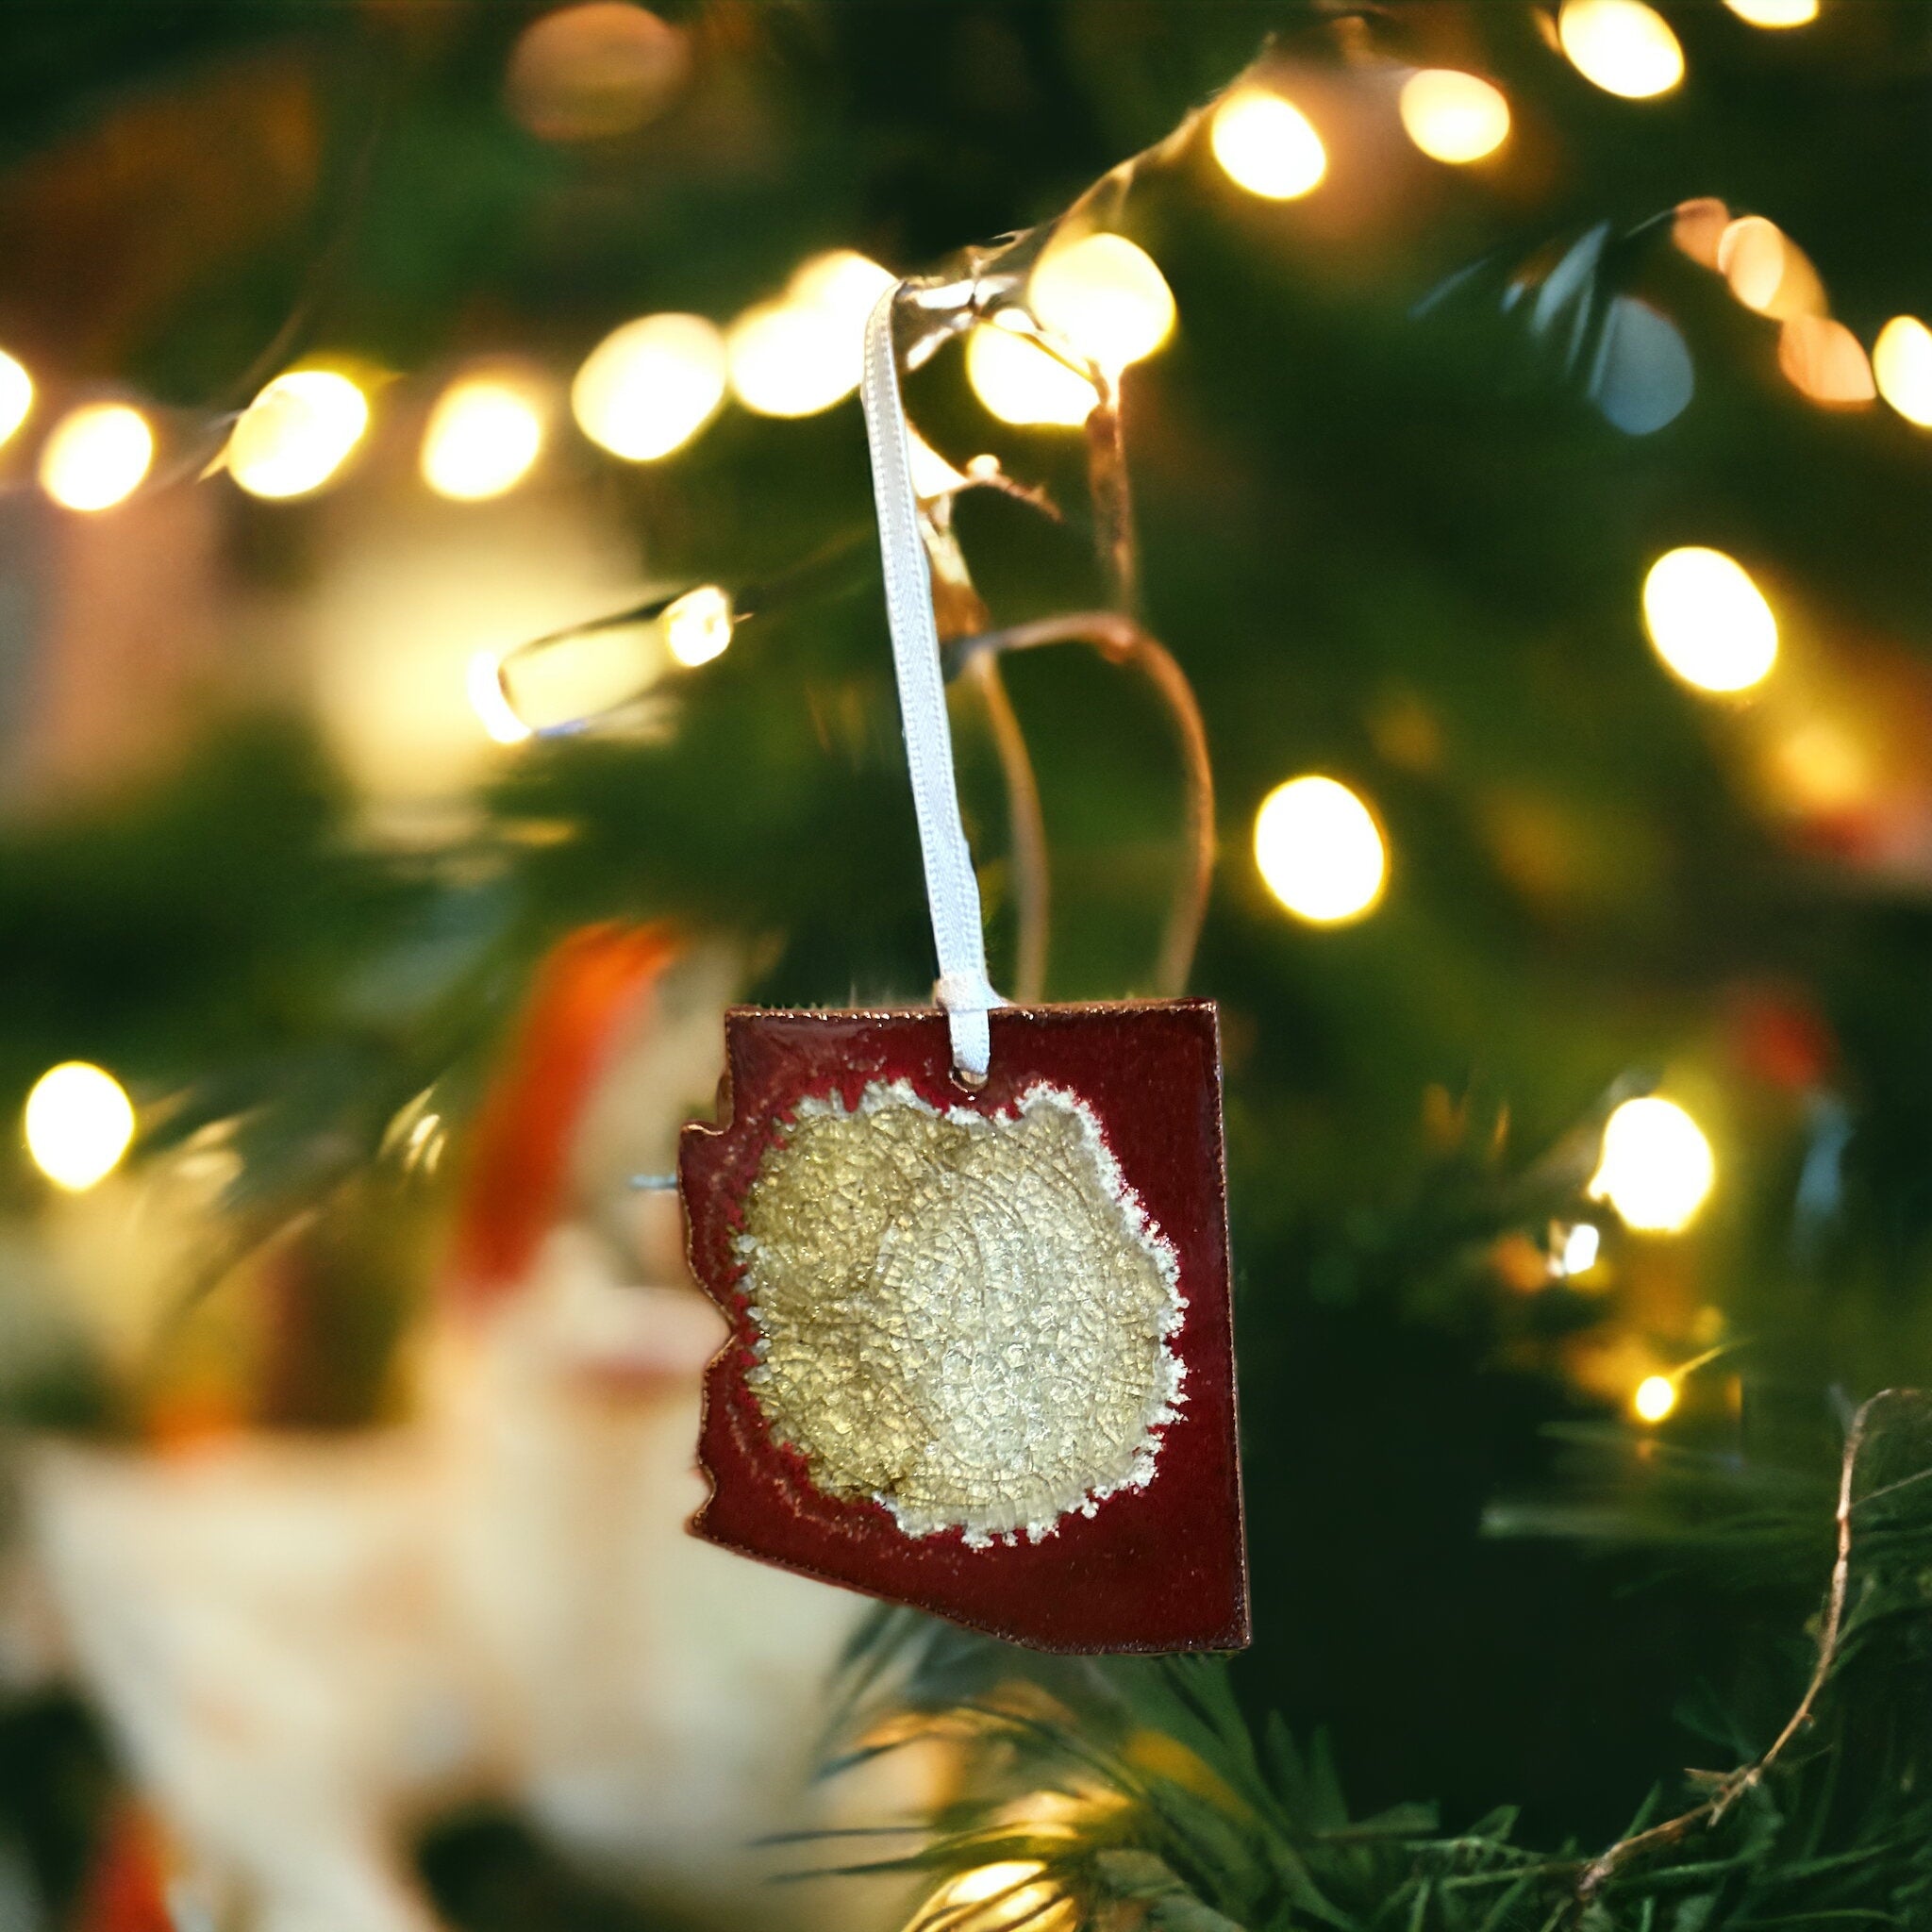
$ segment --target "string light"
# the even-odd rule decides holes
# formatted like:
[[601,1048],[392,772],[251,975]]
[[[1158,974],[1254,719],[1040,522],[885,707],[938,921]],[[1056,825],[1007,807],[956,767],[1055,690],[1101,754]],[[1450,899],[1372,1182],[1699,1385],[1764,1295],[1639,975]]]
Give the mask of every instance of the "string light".
[[1082,357],[1113,375],[1153,354],[1172,335],[1176,307],[1167,281],[1151,257],[1127,238],[1110,233],[1096,233],[1048,251],[1028,278],[1027,303],[1036,319]]
[[1685,546],[1667,552],[1651,566],[1642,588],[1643,617],[1648,636],[1660,659],[1681,681],[1708,693],[1737,693],[1757,686],[1771,673],[1778,653],[1778,625],[1770,605],[1744,567],[1724,552],[1701,546]]
[[471,656],[465,669],[465,689],[469,701],[487,735],[496,743],[509,746],[533,737],[532,729],[515,713],[504,692],[499,657],[495,651],[483,648]]
[[1718,242],[1717,265],[1739,303],[1760,313],[1770,311],[1783,275],[1785,249],[1781,231],[1764,217],[1747,216],[1728,224]]
[[1871,404],[1878,394],[1872,365],[1862,344],[1844,324],[1823,314],[1797,314],[1784,321],[1779,339],[1779,367],[1792,385],[1812,401],[1827,407],[1851,408]]
[[728,331],[727,347],[730,385],[739,401],[756,413],[779,418],[798,418],[824,410],[850,393],[856,383],[858,338],[841,325],[837,315],[805,304],[782,301],[757,306],[741,315]]
[[1789,29],[1810,24],[1819,16],[1819,0],[1724,0],[1724,5],[1739,18],[1755,26],[1767,29]]
[[1257,812],[1254,832],[1255,860],[1270,891],[1291,913],[1314,924],[1336,924],[1357,919],[1372,909],[1381,897],[1387,877],[1387,850],[1381,830],[1369,808],[1349,788],[1326,776],[1304,775],[1287,782],[1270,792]]
[[420,458],[421,473],[431,491],[449,499],[465,502],[487,500],[507,493],[525,476],[541,452],[544,432],[542,414],[525,390],[503,378],[473,376],[454,381],[438,399],[426,424]]
[[694,668],[716,658],[726,649],[732,639],[734,618],[730,595],[716,585],[701,585],[683,594],[665,608],[660,619],[666,647],[673,658],[685,668]]
[[30,1158],[44,1175],[63,1190],[78,1192],[93,1187],[119,1164],[135,1136],[136,1113],[125,1090],[106,1070],[89,1063],[72,1060],[54,1067],[41,1076],[28,1094],[24,1114],[25,1135]]
[[1581,1222],[1569,1227],[1557,1259],[1557,1272],[1567,1278],[1582,1274],[1594,1266],[1599,1257],[1601,1237],[1599,1229],[1592,1223]]
[[1408,137],[1424,155],[1448,164],[1468,164],[1495,152],[1509,136],[1510,113],[1507,98],[1494,85],[1476,75],[1448,68],[1417,72],[1405,82],[1398,99],[1398,112]]
[[54,501],[75,511],[98,512],[121,503],[138,488],[151,465],[155,448],[154,434],[139,410],[121,403],[95,403],[73,410],[55,426],[42,451],[39,467],[40,484]]
[[1041,1861],[1029,1859],[999,1861],[958,1874],[938,1889],[920,1910],[908,1932],[1075,1932],[1080,1917],[1074,1901],[1045,1878],[1046,1867]]
[[732,326],[727,339],[731,386],[739,400],[756,412],[779,417],[797,417],[818,412],[840,402],[857,387],[861,372],[865,323],[881,294],[897,283],[894,275],[856,250],[839,249],[812,257],[794,273],[781,300],[751,308]]
[[27,371],[18,359],[4,351],[0,351],[0,445],[10,440],[30,410],[34,397],[34,386]]
[[611,332],[584,360],[572,385],[571,401],[576,422],[591,440],[625,460],[658,460],[684,445],[708,423],[724,397],[728,374],[724,340],[714,324],[696,315],[668,313],[641,318]]
[[1227,94],[1214,110],[1209,128],[1210,148],[1219,166],[1237,186],[1260,198],[1278,201],[1300,198],[1319,185],[1326,172],[1327,155],[1318,131],[1298,107],[1278,94],[1261,88],[1241,88]]
[[1631,1407],[1637,1418],[1648,1424],[1656,1424],[1667,1418],[1677,1407],[1679,1396],[1678,1385],[1671,1378],[1658,1374],[1643,1378],[1637,1386],[1631,1397]]
[[1668,23],[1642,0],[1564,0],[1557,27],[1561,50],[1584,77],[1606,92],[1629,99],[1650,98],[1675,89],[1685,73],[1681,45]]
[[969,381],[980,401],[998,419],[1012,425],[1077,426],[1084,423],[1098,400],[1093,384],[1078,372],[997,317],[970,332],[965,358]]
[[1692,1117],[1674,1101],[1653,1096],[1626,1101],[1614,1110],[1606,1125],[1598,1169],[1588,1188],[1589,1198],[1607,1201],[1628,1227],[1643,1232],[1676,1233],[1689,1226],[1709,1195],[1715,1180],[1715,1160],[1709,1142]]
[[370,418],[368,400],[359,386],[346,375],[326,368],[288,371],[267,384],[235,425],[225,451],[225,466],[239,487],[260,499],[282,500],[306,494],[321,487],[339,470],[366,431]]
[[1932,426],[1932,330],[1915,316],[1900,315],[1886,323],[1875,341],[1872,359],[1877,391],[1892,408],[1908,421],[1920,426]]

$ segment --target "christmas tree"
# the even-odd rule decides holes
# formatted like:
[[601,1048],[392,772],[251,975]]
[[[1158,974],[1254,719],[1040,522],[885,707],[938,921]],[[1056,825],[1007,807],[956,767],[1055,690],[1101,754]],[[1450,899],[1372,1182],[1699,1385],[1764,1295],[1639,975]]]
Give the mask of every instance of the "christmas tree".
[[[1925,660],[1932,283],[1922,242],[1932,21],[1919,0],[694,0],[692,4],[35,8],[8,19],[0,382],[8,653],[0,729],[0,1080],[24,1124],[4,1178],[6,1391],[14,1464],[0,1896],[20,1925],[883,1925],[1642,1931],[1932,1923],[1932,1420],[1926,1367],[1932,687]],[[679,1275],[669,1174],[676,1122],[710,1112],[722,1008],[917,1003],[934,977],[858,400],[863,317],[903,275],[972,291],[905,373],[992,980],[1023,1001],[1203,993],[1220,1004],[1254,1645],[1231,1662],[1046,1658],[759,1571],[679,1539],[708,1319]],[[807,1816],[779,1802],[815,1757],[874,1785]]]

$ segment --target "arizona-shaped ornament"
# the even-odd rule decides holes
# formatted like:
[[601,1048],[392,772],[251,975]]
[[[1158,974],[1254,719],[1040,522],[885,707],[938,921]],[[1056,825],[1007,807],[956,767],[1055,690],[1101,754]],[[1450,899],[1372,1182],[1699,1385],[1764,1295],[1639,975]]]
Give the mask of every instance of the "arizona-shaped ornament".
[[1236,1432],[1216,1014],[1208,1001],[995,1009],[989,1078],[974,1090],[955,1079],[946,1019],[940,1012],[731,1011],[719,1124],[684,1129],[679,1172],[694,1273],[732,1323],[731,1340],[708,1370],[700,1457],[713,1489],[691,1526],[710,1541],[1041,1649],[1079,1652],[1229,1649],[1246,1643],[1248,1625]]

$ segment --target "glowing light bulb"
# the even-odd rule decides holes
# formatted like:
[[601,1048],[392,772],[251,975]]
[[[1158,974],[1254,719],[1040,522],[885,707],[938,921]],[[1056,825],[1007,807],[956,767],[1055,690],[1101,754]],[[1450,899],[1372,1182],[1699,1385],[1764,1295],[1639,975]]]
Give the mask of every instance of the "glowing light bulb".
[[1820,0],[1724,0],[1724,5],[1737,16],[1750,25],[1766,29],[1789,29],[1807,25],[1818,17]]
[[1211,150],[1218,164],[1235,185],[1265,200],[1288,200],[1302,197],[1320,184],[1327,169],[1327,155],[1320,135],[1300,108],[1265,88],[1242,88],[1226,95],[1212,113],[1209,135]]
[[1878,395],[1873,367],[1861,342],[1844,324],[1823,314],[1795,314],[1784,321],[1779,336],[1779,367],[1792,385],[1812,401],[1827,407],[1853,408],[1869,405]]
[[967,341],[966,362],[969,381],[978,398],[996,418],[1013,425],[1077,426],[1084,423],[1098,401],[1093,384],[1076,370],[997,319],[974,328]]
[[683,594],[663,610],[660,620],[666,647],[675,660],[687,668],[694,668],[720,657],[731,641],[734,619],[730,594],[716,585],[701,585]]
[[1254,847],[1257,866],[1272,893],[1291,913],[1314,924],[1335,924],[1362,917],[1380,900],[1386,880],[1388,858],[1382,832],[1369,808],[1347,787],[1326,776],[1303,775],[1277,787],[1264,801],[1255,822]]
[[1787,244],[1781,230],[1765,217],[1753,215],[1737,218],[1725,226],[1718,241],[1716,261],[1738,301],[1761,313],[1770,312],[1785,272]]
[[534,736],[530,726],[518,717],[504,691],[498,654],[485,648],[471,655],[465,669],[465,691],[475,715],[492,742],[507,745],[518,743]]
[[1690,1114],[1672,1101],[1655,1096],[1625,1101],[1613,1111],[1605,1128],[1599,1166],[1588,1188],[1589,1198],[1607,1201],[1626,1225],[1641,1232],[1679,1233],[1690,1224],[1709,1195],[1715,1179],[1715,1160],[1709,1142]]
[[837,249],[810,258],[795,272],[787,288],[789,301],[824,310],[846,321],[862,336],[863,325],[883,292],[896,285],[898,276],[855,249]]
[[781,418],[803,417],[834,406],[857,388],[861,371],[865,323],[882,292],[895,285],[897,277],[856,250],[839,249],[811,258],[794,273],[781,300],[756,306],[738,318],[727,336],[730,386],[740,401],[755,412]]
[[1932,426],[1932,330],[1915,317],[1901,314],[1885,324],[1876,340],[1872,358],[1877,391],[1890,407],[1908,421],[1921,426]]
[[759,305],[740,315],[726,337],[730,385],[739,401],[756,413],[780,418],[797,418],[819,412],[840,402],[857,384],[862,340],[859,333],[834,312],[806,304],[783,301]]
[[25,366],[9,354],[0,350],[0,444],[9,440],[26,417],[34,398],[34,385]]
[[1754,688],[1772,672],[1778,651],[1777,622],[1770,605],[1745,569],[1723,551],[1688,545],[1668,552],[1652,565],[1642,586],[1643,619],[1652,643],[1665,665],[1685,683],[1710,693],[1734,693]]
[[1665,93],[1678,85],[1685,70],[1681,46],[1669,24],[1642,0],[1565,0],[1558,17],[1557,30],[1561,50],[1583,76],[1603,90],[1624,98],[1641,99]]
[[524,478],[541,452],[544,430],[541,412],[525,391],[501,378],[469,377],[453,382],[437,401],[426,425],[419,460],[425,483],[440,495],[458,501],[480,501],[505,494]]
[[1654,1424],[1666,1419],[1677,1406],[1679,1394],[1675,1382],[1665,1375],[1650,1375],[1639,1383],[1631,1397],[1631,1407],[1636,1416],[1643,1422]]
[[123,403],[97,403],[74,409],[56,425],[40,454],[39,479],[49,497],[68,509],[85,512],[102,511],[126,499],[139,486],[152,463],[155,447],[153,432],[140,411]]
[[1566,1277],[1577,1275],[1587,1272],[1595,1265],[1600,1254],[1600,1230],[1592,1224],[1584,1222],[1574,1224],[1568,1231],[1557,1259],[1557,1271]]
[[1082,357],[1113,375],[1154,353],[1171,336],[1176,308],[1170,288],[1154,259],[1127,238],[1108,233],[1097,233],[1048,251],[1028,278],[1027,304],[1035,317]]
[[1412,142],[1425,156],[1449,164],[1466,164],[1485,158],[1503,145],[1511,126],[1507,99],[1495,86],[1475,75],[1441,68],[1414,73],[1404,85],[1397,103],[1401,120]]
[[64,1191],[82,1191],[94,1186],[121,1162],[134,1136],[137,1116],[125,1091],[109,1073],[90,1063],[70,1060],[43,1073],[28,1094],[23,1117],[28,1154],[42,1174]]
[[571,391],[572,410],[584,433],[598,445],[629,461],[654,460],[669,455],[689,441],[709,420],[724,395],[728,362],[723,335],[711,322],[691,314],[657,314],[622,325],[594,348],[578,370]]
[[226,468],[240,488],[258,497],[275,501],[313,492],[336,474],[364,434],[370,419],[368,400],[356,381],[338,372],[322,368],[285,372],[267,384],[234,426],[225,452]]
[[910,1932],[1074,1932],[1082,1919],[1076,1905],[1043,1876],[1047,1868],[1038,1860],[1002,1860],[960,1874],[939,1888],[914,1919]]

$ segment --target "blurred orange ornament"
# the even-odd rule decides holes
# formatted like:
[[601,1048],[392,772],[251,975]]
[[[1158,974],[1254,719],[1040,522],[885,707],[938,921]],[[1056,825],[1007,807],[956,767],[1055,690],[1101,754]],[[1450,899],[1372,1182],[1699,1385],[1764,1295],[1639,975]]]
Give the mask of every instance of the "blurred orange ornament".
[[452,1241],[449,1281],[459,1300],[483,1303],[525,1276],[546,1235],[561,1215],[571,1131],[607,1062],[619,1028],[643,1007],[654,984],[677,949],[665,928],[610,924],[584,927],[562,941],[543,962],[530,994],[522,1024],[477,1123],[459,1216]]

